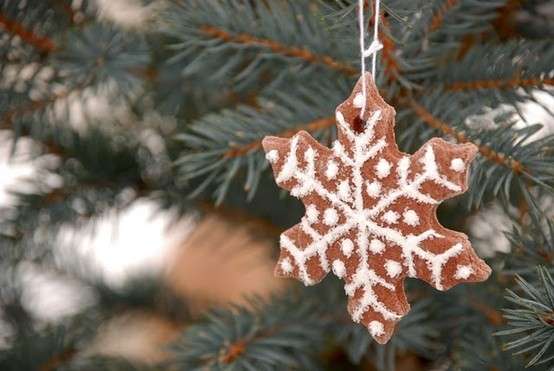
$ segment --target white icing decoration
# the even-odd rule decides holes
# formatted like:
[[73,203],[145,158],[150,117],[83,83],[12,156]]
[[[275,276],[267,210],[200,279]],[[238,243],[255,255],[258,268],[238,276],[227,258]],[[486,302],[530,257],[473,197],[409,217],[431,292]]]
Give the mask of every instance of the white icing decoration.
[[304,158],[306,162],[310,163],[314,161],[316,157],[316,153],[313,148],[309,147],[304,153]]
[[390,224],[394,224],[397,223],[397,222],[400,217],[400,216],[397,212],[390,210],[389,210],[383,215],[383,219],[386,223]]
[[332,208],[329,208],[324,211],[323,220],[324,224],[328,225],[329,226],[335,226],[338,221],[338,214],[336,210]]
[[390,278],[395,278],[400,275],[401,271],[402,273],[402,268],[401,264],[395,261],[391,260],[387,260],[385,263],[385,267],[387,274]]
[[359,93],[354,97],[353,103],[354,107],[359,108],[361,108],[362,107],[364,102],[364,98],[363,94]]
[[312,224],[316,223],[318,221],[319,211],[318,211],[316,206],[314,205],[309,205],[306,209],[306,216],[309,223]]
[[381,241],[376,239],[372,239],[369,245],[369,249],[372,253],[377,254],[381,254],[383,251],[385,247],[385,244]]
[[415,211],[410,209],[406,210],[403,214],[403,222],[408,225],[412,226],[416,226],[420,223],[419,217]]
[[[463,251],[463,244],[457,243],[437,254],[425,249],[423,243],[428,240],[443,237],[431,228],[416,235],[406,235],[393,224],[382,223],[380,216],[390,215],[385,219],[397,222],[401,216],[390,209],[403,197],[421,204],[435,205],[440,201],[422,192],[422,184],[430,183],[454,192],[460,192],[462,187],[450,181],[439,171],[432,145],[425,145],[421,159],[422,169],[410,175],[411,158],[405,157],[400,159],[396,168],[396,185],[385,188],[374,179],[364,179],[365,165],[370,160],[377,163],[375,169],[376,177],[381,179],[390,176],[392,164],[384,158],[382,152],[388,145],[384,136],[379,136],[375,128],[382,117],[381,110],[370,112],[362,133],[355,133],[339,111],[336,116],[343,144],[336,142],[332,150],[317,151],[326,165],[323,175],[316,173],[315,154],[308,143],[301,162],[297,159],[300,137],[295,135],[289,143],[289,150],[278,171],[276,181],[280,184],[287,182],[292,185],[291,193],[299,197],[312,196],[322,200],[327,208],[323,213],[323,223],[329,227],[322,231],[313,229],[309,222],[321,216],[311,212],[301,222],[302,231],[310,238],[310,242],[301,246],[283,234],[280,240],[281,248],[291,256],[299,277],[307,286],[317,282],[308,272],[307,261],[316,256],[323,272],[328,272],[332,269],[340,274],[340,264],[328,263],[326,251],[338,241],[342,241],[341,250],[345,256],[355,253],[359,258],[354,272],[344,287],[346,294],[353,300],[351,313],[354,321],[359,322],[369,310],[379,314],[385,321],[398,320],[402,315],[386,306],[376,292],[375,287],[379,286],[395,295],[396,281],[404,273],[410,277],[417,276],[415,259],[426,263],[431,275],[431,281],[437,289],[442,290],[443,268],[446,263]],[[370,268],[371,254],[383,254],[388,248],[399,250],[401,255],[400,270],[390,264],[386,277],[382,277]],[[349,199],[345,200],[345,190],[338,183],[334,189],[326,188],[321,181],[335,179],[339,171],[349,175]],[[377,336],[384,333],[384,324],[373,320],[368,327]],[[415,223],[415,217],[406,211],[402,216],[406,224]],[[370,205],[364,205],[363,192],[375,198],[375,202]],[[458,274],[465,275],[469,271],[462,269]],[[281,266],[283,270],[288,266],[282,261]],[[345,236],[354,236],[351,242]],[[344,216],[339,223],[339,213]]]
[[286,273],[290,273],[293,271],[293,267],[291,263],[289,258],[286,258],[282,260],[280,264],[281,265],[281,269]]
[[346,179],[339,184],[338,189],[338,196],[344,201],[350,201],[351,199],[351,191],[349,183]]
[[407,178],[409,174],[409,168],[411,164],[410,158],[406,156],[399,160],[397,166],[397,170],[399,177],[400,183],[403,184],[407,181]]
[[341,250],[343,254],[347,257],[350,257],[354,249],[354,245],[352,241],[352,240],[348,239],[344,239],[341,244]]
[[277,162],[279,158],[279,154],[277,150],[273,149],[275,150],[270,150],[265,156],[268,161],[272,164],[273,164]]
[[346,271],[346,270],[345,266],[343,262],[339,260],[334,260],[332,264],[332,268],[333,272],[337,277],[341,278],[345,275]]
[[378,163],[375,168],[377,176],[377,177],[381,179],[387,177],[390,173],[391,165],[388,161],[384,159],[380,159]]
[[469,266],[465,265],[458,265],[455,273],[454,276],[455,279],[466,279],[470,277],[474,272],[473,268]]
[[463,160],[459,158],[456,158],[452,160],[450,165],[450,169],[457,172],[461,172],[465,170],[465,164]]
[[338,170],[338,166],[336,162],[331,160],[331,161],[328,162],[327,167],[325,172],[325,176],[330,180],[334,178],[337,174]]
[[378,337],[384,334],[384,326],[381,322],[377,321],[373,320],[375,321],[371,321],[368,326],[368,329],[370,333],[373,337]]
[[375,198],[379,196],[381,192],[381,183],[377,181],[374,181],[370,183],[367,183],[367,194],[371,197]]

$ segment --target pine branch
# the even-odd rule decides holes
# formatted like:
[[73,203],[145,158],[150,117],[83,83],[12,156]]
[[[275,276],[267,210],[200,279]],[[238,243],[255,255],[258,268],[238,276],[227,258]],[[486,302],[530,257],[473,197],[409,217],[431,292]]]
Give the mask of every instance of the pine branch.
[[[305,124],[295,125],[293,129],[289,129],[276,134],[274,135],[285,138],[289,138],[295,135],[299,130],[304,130],[310,133],[325,129],[335,124],[335,117],[329,117],[318,119]],[[234,147],[227,151],[224,155],[225,158],[234,158],[243,156],[253,151],[260,150],[262,140],[261,139],[249,143]]]
[[446,85],[446,89],[452,91],[478,90],[485,89],[514,89],[518,88],[541,87],[548,85],[554,86],[554,78],[550,78],[546,77],[542,78],[522,78],[518,76],[507,80],[485,80],[452,82]]
[[0,27],[4,29],[7,32],[19,36],[22,41],[34,47],[42,52],[49,53],[55,50],[56,47],[52,40],[47,37],[35,34],[33,31],[27,29],[22,25],[18,23],[7,18],[4,14],[0,13]]
[[426,24],[422,24],[426,31],[423,33],[435,40],[442,35],[454,36],[459,40],[466,35],[473,34],[478,34],[493,29],[492,23],[498,16],[498,11],[502,9],[508,0],[491,0],[471,1],[449,0],[438,0],[439,4],[432,13]]
[[[16,124],[17,119],[19,119],[38,111],[46,109],[51,106],[57,101],[65,98],[69,95],[69,91],[65,91],[49,98],[41,100],[27,102],[16,107],[4,113],[0,119],[0,130],[11,130],[16,136],[31,137],[37,137],[33,134],[37,131],[32,125],[24,124]],[[44,150],[48,153],[59,156],[63,155],[63,150],[55,141],[48,138],[42,138],[40,142]]]
[[249,198],[253,197],[263,172],[267,167],[267,162],[259,149],[261,141],[266,135],[292,135],[301,129],[310,130],[316,138],[329,142],[334,136],[334,130],[325,130],[333,127],[334,120],[333,111],[345,96],[349,88],[349,80],[336,80],[319,81],[299,87],[299,91],[277,92],[262,95],[256,108],[241,105],[234,110],[225,110],[218,114],[207,115],[189,126],[188,130],[177,137],[184,145],[183,153],[176,162],[180,184],[187,185],[194,179],[202,177],[203,181],[195,187],[190,197],[197,196],[206,190],[213,182],[218,185],[215,193],[217,204],[221,203],[232,180],[240,174],[240,170],[245,169],[245,186]]
[[521,10],[523,1],[519,0],[507,0],[504,6],[498,10],[498,17],[493,23],[496,32],[503,41],[513,38],[521,37],[522,35],[519,33],[515,23],[518,11]]
[[455,338],[455,349],[448,354],[451,362],[449,369],[462,370],[480,370],[499,371],[520,371],[525,369],[525,365],[519,357],[510,357],[504,350],[500,341],[493,335],[497,328],[489,325],[485,325],[479,326],[475,324],[471,326],[467,326],[464,331]]
[[[512,104],[523,99],[529,98],[533,89],[546,89],[554,84],[554,79],[551,75],[551,71],[554,60],[554,52],[551,46],[551,42],[543,41],[516,40],[501,44],[493,43],[487,43],[474,46],[461,60],[439,69],[437,78],[445,85],[446,90],[464,94],[458,99],[474,99],[482,101],[482,104],[494,107],[504,103]],[[498,94],[492,94],[488,91],[480,90],[498,90]]]
[[[48,137],[44,138],[39,138],[34,134],[39,131],[32,124],[26,123],[18,123],[18,120],[20,120],[39,111],[43,111],[51,107],[57,102],[68,97],[68,96],[75,91],[69,90],[63,90],[65,91],[53,95],[45,99],[26,102],[4,113],[0,119],[0,130],[10,130],[17,136],[30,137],[39,140],[43,148],[48,153],[59,156],[63,155],[63,149],[52,139]],[[42,131],[46,131],[44,127]]]
[[441,0],[444,2],[440,6],[434,13],[430,21],[428,29],[429,33],[433,32],[440,28],[443,23],[445,14],[459,3],[459,0]]
[[481,313],[488,321],[492,325],[496,327],[505,324],[505,321],[500,311],[486,303],[482,301],[476,300],[470,300],[470,307]]
[[14,130],[13,124],[15,119],[29,115],[41,110],[43,110],[51,106],[60,100],[68,97],[75,90],[65,90],[47,98],[26,102],[4,113],[0,121],[0,130]]
[[[402,57],[404,68],[404,77],[416,84],[435,78],[442,68],[457,67],[456,62],[475,45],[473,39],[494,29],[492,23],[497,17],[497,10],[501,8],[506,0],[461,1],[457,0],[438,0],[432,3],[440,3],[440,5],[431,5],[424,9],[413,10],[422,16],[413,19],[413,32],[407,33],[401,36],[403,47]],[[401,28],[396,30],[397,34],[403,32]]]
[[77,350],[71,347],[60,353],[53,356],[44,363],[38,367],[38,371],[54,371],[71,361],[77,354]]
[[544,364],[548,365],[554,358],[554,279],[547,268],[539,266],[537,270],[538,282],[534,283],[529,282],[519,276],[517,280],[521,295],[509,290],[506,299],[517,307],[513,309],[504,309],[504,316],[508,321],[508,329],[496,333],[497,336],[504,336],[512,338],[505,346],[505,350],[520,349],[514,354],[529,354],[533,357],[527,362],[527,367]]
[[67,16],[71,25],[75,24],[76,22],[80,23],[76,16],[77,16],[77,14],[73,8],[72,6],[72,2],[70,0],[69,2],[65,0],[54,0],[55,4],[57,4],[63,11]]
[[450,125],[434,116],[424,107],[411,98],[406,101],[413,110],[421,119],[424,122],[431,127],[438,130],[444,134],[454,137],[459,143],[472,143],[477,146],[481,155],[490,161],[505,167],[509,169],[516,174],[520,174],[526,171],[520,162],[502,153],[498,153],[489,146],[472,142],[465,133],[458,131]]
[[511,252],[504,257],[508,264],[507,271],[522,274],[529,274],[537,265],[554,266],[554,221],[548,217],[543,217],[538,219],[534,218],[527,222],[523,221],[514,224],[512,231],[505,234],[512,246]]
[[232,368],[242,370],[272,369],[279,367],[298,369],[311,369],[313,362],[311,358],[323,342],[325,330],[327,326],[326,321],[321,318],[321,311],[312,301],[289,294],[284,298],[275,298],[270,302],[258,300],[252,301],[249,308],[236,307],[211,311],[205,320],[186,329],[181,339],[177,341],[173,349],[177,365],[186,369],[209,369]]
[[179,0],[167,13],[170,26],[165,28],[165,33],[176,41],[172,44],[173,54],[170,63],[178,65],[183,76],[198,75],[206,76],[207,80],[216,81],[224,79],[231,82],[236,90],[270,85],[290,76],[307,79],[316,76],[321,79],[320,73],[328,73],[330,78],[338,74],[352,77],[357,74],[357,69],[351,63],[356,60],[349,40],[343,32],[330,30],[318,6],[308,0],[288,0],[276,2],[245,2],[234,0],[195,0],[189,1]]
[[398,77],[400,67],[398,62],[396,58],[396,47],[394,39],[390,35],[390,29],[389,20],[383,15],[380,16],[382,25],[380,32],[380,39],[382,43],[383,47],[382,52],[382,57],[385,68],[385,73],[390,81],[395,81]]
[[222,41],[228,43],[232,43],[241,44],[247,46],[253,46],[268,49],[275,53],[288,57],[297,58],[312,64],[319,64],[338,71],[349,76],[355,76],[359,73],[357,69],[350,65],[336,60],[332,57],[327,55],[318,55],[305,48],[284,45],[274,40],[258,38],[250,34],[231,34],[217,27],[205,25],[200,28],[200,32],[208,36]]
[[[130,95],[137,91],[136,87],[145,77],[138,72],[145,70],[148,61],[143,39],[117,30],[110,26],[93,25],[68,35],[67,42],[63,49],[59,50],[52,54],[49,63],[56,68],[55,73],[58,78],[62,76],[65,84],[64,90],[58,93],[48,92],[49,96],[36,100],[30,100],[25,96],[26,101],[14,107],[7,109],[0,118],[0,129],[11,130],[17,134],[25,136],[34,136],[34,139],[42,140],[33,134],[39,132],[47,132],[49,128],[44,122],[61,121],[68,118],[57,117],[53,119],[43,120],[44,114],[56,104],[70,97],[79,95],[96,88],[103,88],[108,83],[120,89],[117,93]],[[48,142],[43,143],[55,153],[57,149]],[[7,91],[5,95],[16,95],[11,91]]]

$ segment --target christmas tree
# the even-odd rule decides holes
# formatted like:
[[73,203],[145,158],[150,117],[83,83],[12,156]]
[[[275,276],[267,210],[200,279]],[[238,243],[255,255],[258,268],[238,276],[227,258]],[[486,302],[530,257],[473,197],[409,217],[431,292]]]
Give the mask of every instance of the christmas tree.
[[[383,329],[351,322],[342,282],[331,274],[318,285],[306,287],[295,281],[268,277],[267,273],[279,259],[279,235],[303,219],[318,216],[276,185],[270,167],[281,153],[264,154],[265,136],[295,138],[303,130],[327,148],[337,137],[335,109],[349,97],[361,73],[358,0],[1,0],[0,5],[0,130],[9,139],[0,143],[14,159],[24,146],[38,170],[10,192],[10,203],[0,204],[0,370],[513,370],[554,370],[554,215],[551,210],[554,188],[554,148],[552,98],[554,79],[554,18],[551,1],[495,0],[382,0],[377,14],[374,0],[363,1],[365,43],[369,46],[377,21],[379,43],[374,80],[381,96],[396,112],[395,138],[400,150],[412,155],[432,137],[475,149],[467,192],[444,202],[438,209],[438,221],[449,229],[465,232],[476,251],[493,270],[485,282],[459,285],[443,293],[441,282],[406,280],[406,294],[412,310],[398,322],[392,339],[382,346],[371,338]],[[148,202],[178,229],[186,218],[196,220],[187,240],[187,254],[169,275],[143,273],[118,286],[93,271],[83,258],[68,258],[79,243],[65,238],[68,229],[95,234],[102,215],[121,212],[138,202]],[[141,313],[135,323],[153,322],[171,334],[154,343],[156,357],[128,357],[110,350],[104,338],[108,324],[128,313]],[[59,318],[38,315],[22,272],[37,270],[73,284],[86,304]],[[391,211],[390,224],[403,217],[406,224],[417,224],[418,216],[410,209],[402,215]],[[135,337],[115,330],[116,344],[131,343]],[[223,285],[257,287],[232,296]],[[326,270],[340,277],[346,268],[339,262]],[[472,274],[471,267],[461,266],[455,274],[465,279]],[[293,272],[291,261],[279,260],[278,270]],[[400,263],[386,268],[391,277],[399,274]],[[391,166],[377,169],[377,177],[387,177]],[[184,274],[186,290],[174,280]],[[454,173],[465,167],[452,160]],[[214,300],[211,291],[227,299]],[[188,273],[197,271],[195,283]]]

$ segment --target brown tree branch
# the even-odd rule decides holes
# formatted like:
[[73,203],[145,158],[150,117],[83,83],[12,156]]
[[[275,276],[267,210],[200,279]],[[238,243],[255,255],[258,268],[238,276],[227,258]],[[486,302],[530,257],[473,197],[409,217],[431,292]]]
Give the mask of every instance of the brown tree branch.
[[447,90],[454,91],[476,90],[483,89],[514,89],[520,87],[535,87],[547,85],[551,85],[554,86],[554,78],[522,78],[518,76],[508,80],[487,80],[465,81],[460,81],[451,83],[446,86]]
[[273,335],[277,332],[281,330],[284,326],[274,326],[251,336],[247,338],[239,339],[233,343],[228,345],[224,352],[222,352],[219,361],[224,364],[228,365],[228,364],[232,363],[246,351],[248,344],[261,339],[269,337]]
[[340,72],[349,76],[354,76],[359,73],[357,69],[346,63],[338,61],[329,56],[323,55],[318,55],[304,48],[294,47],[287,46],[272,40],[259,38],[248,34],[232,34],[213,26],[206,25],[200,28],[200,32],[207,36],[227,42],[254,46],[266,48],[276,53],[289,57],[299,58],[309,63],[322,65]]
[[380,17],[382,27],[380,28],[379,35],[380,40],[383,46],[382,53],[382,59],[383,61],[385,74],[390,81],[396,80],[399,69],[399,65],[395,57],[396,45],[394,41],[389,34],[389,19],[384,15],[386,14],[381,14]]
[[71,5],[71,1],[69,2],[65,0],[53,0],[55,4],[56,5],[60,7],[62,11],[66,14],[69,19],[70,24],[75,24],[76,20],[77,20],[76,13],[72,7]]
[[49,53],[55,49],[55,44],[49,38],[35,34],[33,31],[27,29],[22,25],[18,23],[7,18],[4,14],[0,13],[0,27],[4,29],[8,33],[16,35],[20,37],[22,41],[37,48],[39,51]]
[[55,371],[61,366],[70,361],[74,358],[77,353],[76,349],[72,348],[68,348],[62,352],[53,356],[43,364],[39,367],[39,371]]
[[436,31],[443,23],[445,14],[453,7],[458,4],[459,0],[445,0],[445,1],[434,14],[431,19],[430,24],[428,29],[428,33]]
[[[289,129],[275,135],[286,138],[290,138],[300,130],[305,130],[309,132],[313,132],[319,130],[332,126],[335,122],[335,117],[328,117],[319,119],[303,125],[300,125],[292,129]],[[234,158],[238,157],[243,156],[252,151],[260,149],[262,140],[261,139],[249,143],[232,148],[225,153],[224,158]]]
[[[443,121],[434,116],[424,107],[418,103],[412,98],[408,98],[407,102],[420,119],[429,126],[455,138],[460,143],[472,143],[468,137],[463,132],[459,132]],[[519,174],[523,172],[524,168],[521,162],[506,156],[505,154],[497,152],[487,145],[481,145],[474,143],[477,146],[481,155],[490,161],[511,169],[514,173]]]
[[[59,100],[67,97],[76,90],[66,90],[62,92],[41,100],[29,101],[4,113],[0,118],[0,130],[9,130],[16,131],[13,126],[15,118],[25,116],[46,108]],[[58,155],[63,155],[63,150],[51,140],[40,141],[48,153]],[[31,128],[22,126],[17,133],[22,136],[32,136]]]

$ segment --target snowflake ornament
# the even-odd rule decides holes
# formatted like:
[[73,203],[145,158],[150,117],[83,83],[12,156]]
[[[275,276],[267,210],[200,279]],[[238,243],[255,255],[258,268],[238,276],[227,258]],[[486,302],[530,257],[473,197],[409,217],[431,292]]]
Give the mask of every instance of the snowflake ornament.
[[338,138],[331,149],[321,145],[304,130],[289,138],[267,137],[262,141],[266,156],[272,166],[277,184],[301,200],[307,212],[300,222],[282,234],[280,240],[281,253],[276,269],[276,275],[297,278],[307,285],[313,285],[319,282],[331,271],[345,282],[345,291],[348,298],[348,310],[353,320],[366,326],[377,342],[386,343],[393,334],[395,323],[410,310],[404,291],[404,281],[407,276],[424,280],[439,290],[445,290],[461,282],[477,282],[485,280],[490,274],[490,268],[475,254],[466,235],[443,227],[436,218],[436,209],[442,201],[467,191],[468,168],[478,149],[472,144],[453,144],[437,138],[431,139],[413,155],[400,152],[395,141],[394,128],[395,110],[381,98],[369,73],[361,77],[367,79],[365,117],[360,117],[363,101],[362,80],[358,81],[351,96],[336,109]]

